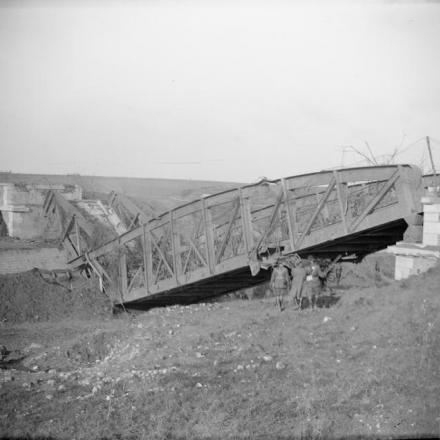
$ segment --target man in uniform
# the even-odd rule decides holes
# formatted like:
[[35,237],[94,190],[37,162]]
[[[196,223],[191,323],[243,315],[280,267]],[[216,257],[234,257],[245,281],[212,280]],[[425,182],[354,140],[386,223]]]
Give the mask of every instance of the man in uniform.
[[322,269],[317,261],[313,261],[311,270],[310,291],[309,301],[312,309],[314,309],[316,305],[318,297],[319,297],[322,291],[322,281],[324,274]]
[[333,263],[329,264],[323,261],[314,263],[312,272],[311,289],[312,290],[311,295],[312,296],[311,300],[312,308],[314,308],[316,304],[318,299],[321,295],[327,288],[327,279],[329,274],[337,263],[340,258],[341,257],[337,257]]
[[342,264],[339,262],[338,262],[335,267],[335,271],[336,285],[339,286],[340,284],[341,279],[342,275]]
[[277,259],[274,266],[273,266],[270,284],[272,291],[276,298],[276,303],[279,307],[281,311],[284,310],[284,297],[289,293],[291,281],[287,267],[282,264],[280,259]]
[[301,309],[302,300],[303,296],[304,289],[307,297],[308,296],[307,287],[305,284],[307,277],[310,273],[310,268],[305,261],[299,260],[294,267],[292,271],[292,285],[291,289],[289,293],[289,302],[293,302],[294,299]]

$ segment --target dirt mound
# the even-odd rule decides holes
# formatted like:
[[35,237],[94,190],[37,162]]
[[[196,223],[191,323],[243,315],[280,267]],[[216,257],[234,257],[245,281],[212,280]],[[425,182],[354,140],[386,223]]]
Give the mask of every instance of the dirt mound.
[[62,284],[44,280],[37,269],[26,272],[0,276],[0,321],[11,323],[46,321],[56,321],[67,318],[84,319],[108,316],[111,311],[111,305],[109,299],[96,287],[92,281],[83,279],[74,279],[68,283]]

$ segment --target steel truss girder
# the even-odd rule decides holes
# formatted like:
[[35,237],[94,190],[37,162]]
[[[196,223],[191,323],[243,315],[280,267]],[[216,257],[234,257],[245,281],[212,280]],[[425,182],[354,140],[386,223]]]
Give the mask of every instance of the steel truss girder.
[[50,190],[46,195],[43,205],[43,215],[51,221],[55,219],[60,222],[63,229],[59,240],[63,242],[73,255],[80,257],[85,250],[85,244],[93,235],[93,228],[78,209],[56,191]]
[[[114,251],[117,247],[136,239],[141,243],[143,255],[143,272],[146,278],[145,286],[141,289],[123,288],[125,302],[173,291],[182,291],[188,286],[221,276],[247,266],[250,258],[259,259],[263,244],[265,252],[272,252],[277,248],[285,255],[301,253],[303,249],[325,250],[335,242],[335,252],[342,252],[345,244],[346,252],[357,252],[361,255],[368,253],[399,236],[399,232],[384,232],[382,236],[369,236],[362,233],[379,234],[383,225],[392,224],[420,211],[420,197],[423,186],[420,171],[415,167],[408,165],[387,165],[326,171],[248,185],[209,196],[173,209],[122,235],[88,254],[92,258],[98,258]],[[85,264],[84,258],[80,257],[71,263],[72,267]],[[189,259],[196,256],[201,262],[190,267]],[[255,223],[264,221],[265,229],[258,231]],[[235,243],[242,243],[238,255],[232,248]],[[166,274],[158,275],[162,266],[166,267]],[[161,227],[163,234],[156,238],[155,233]],[[220,233],[216,248],[215,233]],[[284,225],[280,220],[284,212]],[[185,227],[184,218],[189,220]],[[199,249],[202,245],[206,254]],[[187,256],[181,261],[183,253]],[[153,264],[156,269],[153,275]]]

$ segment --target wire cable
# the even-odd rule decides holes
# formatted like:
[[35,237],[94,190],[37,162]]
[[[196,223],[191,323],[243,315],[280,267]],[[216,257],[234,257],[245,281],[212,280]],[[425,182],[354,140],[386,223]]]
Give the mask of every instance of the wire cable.
[[397,155],[395,156],[400,155],[407,151],[411,148],[415,146],[420,141],[425,139],[426,138],[422,137],[420,138],[408,145],[403,149],[396,154]]

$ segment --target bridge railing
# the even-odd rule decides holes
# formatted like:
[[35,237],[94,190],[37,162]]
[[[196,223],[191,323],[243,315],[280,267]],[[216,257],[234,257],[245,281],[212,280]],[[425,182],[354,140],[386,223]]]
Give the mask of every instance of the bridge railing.
[[266,180],[202,198],[169,211],[73,261],[71,266],[79,266],[88,260],[113,292],[117,291],[122,301],[129,301],[140,297],[164,292],[245,267],[251,258],[259,258],[263,255],[275,252],[290,254],[401,218],[405,218],[419,211],[419,192],[422,188],[420,171],[415,167],[408,165],[391,165],[386,166],[345,169],[308,174],[271,181]]

